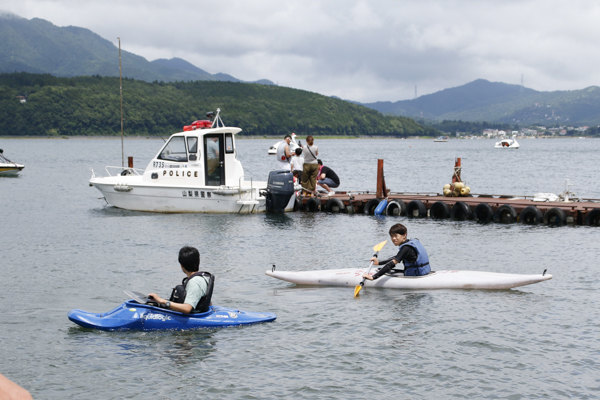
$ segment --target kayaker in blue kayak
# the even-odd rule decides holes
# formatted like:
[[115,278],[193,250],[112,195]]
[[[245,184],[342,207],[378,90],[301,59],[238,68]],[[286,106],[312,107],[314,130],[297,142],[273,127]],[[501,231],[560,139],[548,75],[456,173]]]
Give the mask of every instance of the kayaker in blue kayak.
[[173,289],[169,302],[155,293],[151,293],[147,296],[157,302],[159,306],[169,309],[187,314],[192,313],[199,313],[208,311],[211,301],[212,293],[214,282],[214,276],[207,272],[199,272],[200,260],[200,256],[199,252],[196,248],[189,246],[185,246],[180,249],[178,258],[182,271],[186,274],[186,278],[183,279],[182,284]]
[[407,228],[401,224],[395,224],[390,228],[389,233],[392,242],[399,247],[398,253],[393,257],[389,259],[380,261],[376,257],[370,258],[374,265],[384,264],[374,275],[364,274],[363,277],[370,280],[375,280],[392,270],[398,263],[403,262],[404,266],[404,276],[420,276],[429,274],[431,272],[428,255],[422,244],[416,239],[407,239]]

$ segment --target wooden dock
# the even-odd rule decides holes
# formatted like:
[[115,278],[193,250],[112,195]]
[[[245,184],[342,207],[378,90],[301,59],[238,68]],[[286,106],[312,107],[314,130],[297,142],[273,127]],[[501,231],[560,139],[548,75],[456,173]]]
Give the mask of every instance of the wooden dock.
[[[392,192],[386,188],[383,173],[383,160],[378,160],[377,191],[351,192],[338,192],[331,196],[325,194],[318,196],[298,196],[297,207],[299,211],[317,212],[346,213],[350,214],[361,213],[372,215],[382,200],[387,199],[388,203],[381,215],[404,216],[412,218],[450,219],[459,221],[472,220],[483,222],[539,224],[558,226],[566,224],[600,226],[600,199],[572,199],[568,201],[534,201],[534,196],[523,196],[484,194],[469,194],[468,196],[448,197],[438,193],[424,193]],[[460,159],[456,160],[453,182],[460,181]]]

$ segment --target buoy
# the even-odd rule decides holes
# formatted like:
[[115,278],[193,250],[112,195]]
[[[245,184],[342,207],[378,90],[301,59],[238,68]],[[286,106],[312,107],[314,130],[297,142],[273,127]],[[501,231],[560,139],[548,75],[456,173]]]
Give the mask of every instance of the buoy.
[[455,182],[454,185],[454,189],[455,191],[459,191],[465,186],[463,182]]
[[443,190],[445,191],[446,190],[450,190],[451,186],[450,184],[447,184],[443,186]]
[[455,197],[459,197],[460,195],[460,191],[456,190],[452,191],[452,196]]
[[449,189],[444,189],[443,191],[443,195],[447,197],[451,197],[452,195],[452,191]]
[[467,196],[470,192],[470,188],[467,186],[463,187],[460,191],[461,195],[463,196]]

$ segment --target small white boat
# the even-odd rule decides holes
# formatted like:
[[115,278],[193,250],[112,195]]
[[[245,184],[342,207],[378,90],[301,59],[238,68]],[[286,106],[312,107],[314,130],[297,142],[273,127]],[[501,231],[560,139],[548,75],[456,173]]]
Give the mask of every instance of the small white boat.
[[496,148],[511,148],[518,149],[520,146],[518,142],[516,140],[516,136],[513,136],[513,138],[506,139],[499,141],[501,142],[496,142],[495,147]]
[[[235,136],[242,129],[223,125],[218,109],[213,121],[197,121],[189,126],[185,126],[183,132],[173,134],[147,166],[145,170],[123,167],[105,167],[108,176],[99,176],[93,170],[89,185],[95,187],[101,192],[108,203],[116,207],[130,210],[167,213],[250,213],[270,211],[280,212],[293,210],[295,199],[292,175],[290,171],[271,171],[268,182],[254,180],[244,175],[242,164],[237,158]],[[213,112],[206,114],[212,120]]]
[[[294,152],[296,148],[300,147],[300,146],[296,141],[296,135],[297,134],[293,133],[289,136],[291,136],[291,141],[289,145],[290,147],[290,152]],[[270,147],[268,151],[269,156],[270,155],[276,155],[278,146],[285,141],[282,141],[284,140],[277,142]]]
[[434,138],[434,142],[448,142],[449,138],[448,136],[441,136],[435,139]]
[[0,176],[16,176],[24,167],[24,165],[16,163],[10,160],[3,156],[3,151],[4,150],[0,149]]
[[[538,275],[511,274],[477,271],[455,270],[443,270],[433,272],[427,275],[414,277],[400,274],[386,275],[374,281],[365,280],[365,287],[375,287],[414,290],[460,289],[489,289],[496,290],[513,288],[536,283],[552,279],[552,275],[543,273]],[[300,285],[341,286],[356,287],[362,280],[362,276],[368,269],[355,269],[351,268],[313,271],[278,271],[274,268],[265,272],[269,276],[282,280]]]

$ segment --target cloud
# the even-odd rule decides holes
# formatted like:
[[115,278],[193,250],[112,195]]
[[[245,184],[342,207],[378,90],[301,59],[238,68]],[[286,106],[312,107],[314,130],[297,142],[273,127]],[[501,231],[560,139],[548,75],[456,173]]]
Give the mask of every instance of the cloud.
[[223,72],[248,81],[267,78],[281,85],[364,102],[413,98],[416,85],[420,95],[458,86],[479,78],[510,83],[520,83],[523,76],[526,87],[544,91],[574,89],[600,84],[600,73],[595,66],[600,60],[596,47],[600,33],[600,3],[583,0],[490,0],[477,2],[466,0],[389,1],[385,0],[274,1],[262,0],[245,1],[239,0],[205,1],[180,0],[176,2],[145,0],[88,2],[65,0],[22,0],[8,7],[8,11],[26,18],[39,17],[60,26],[73,25],[87,28],[116,43],[116,38],[121,36],[123,49],[150,59],[180,57],[211,73]]

